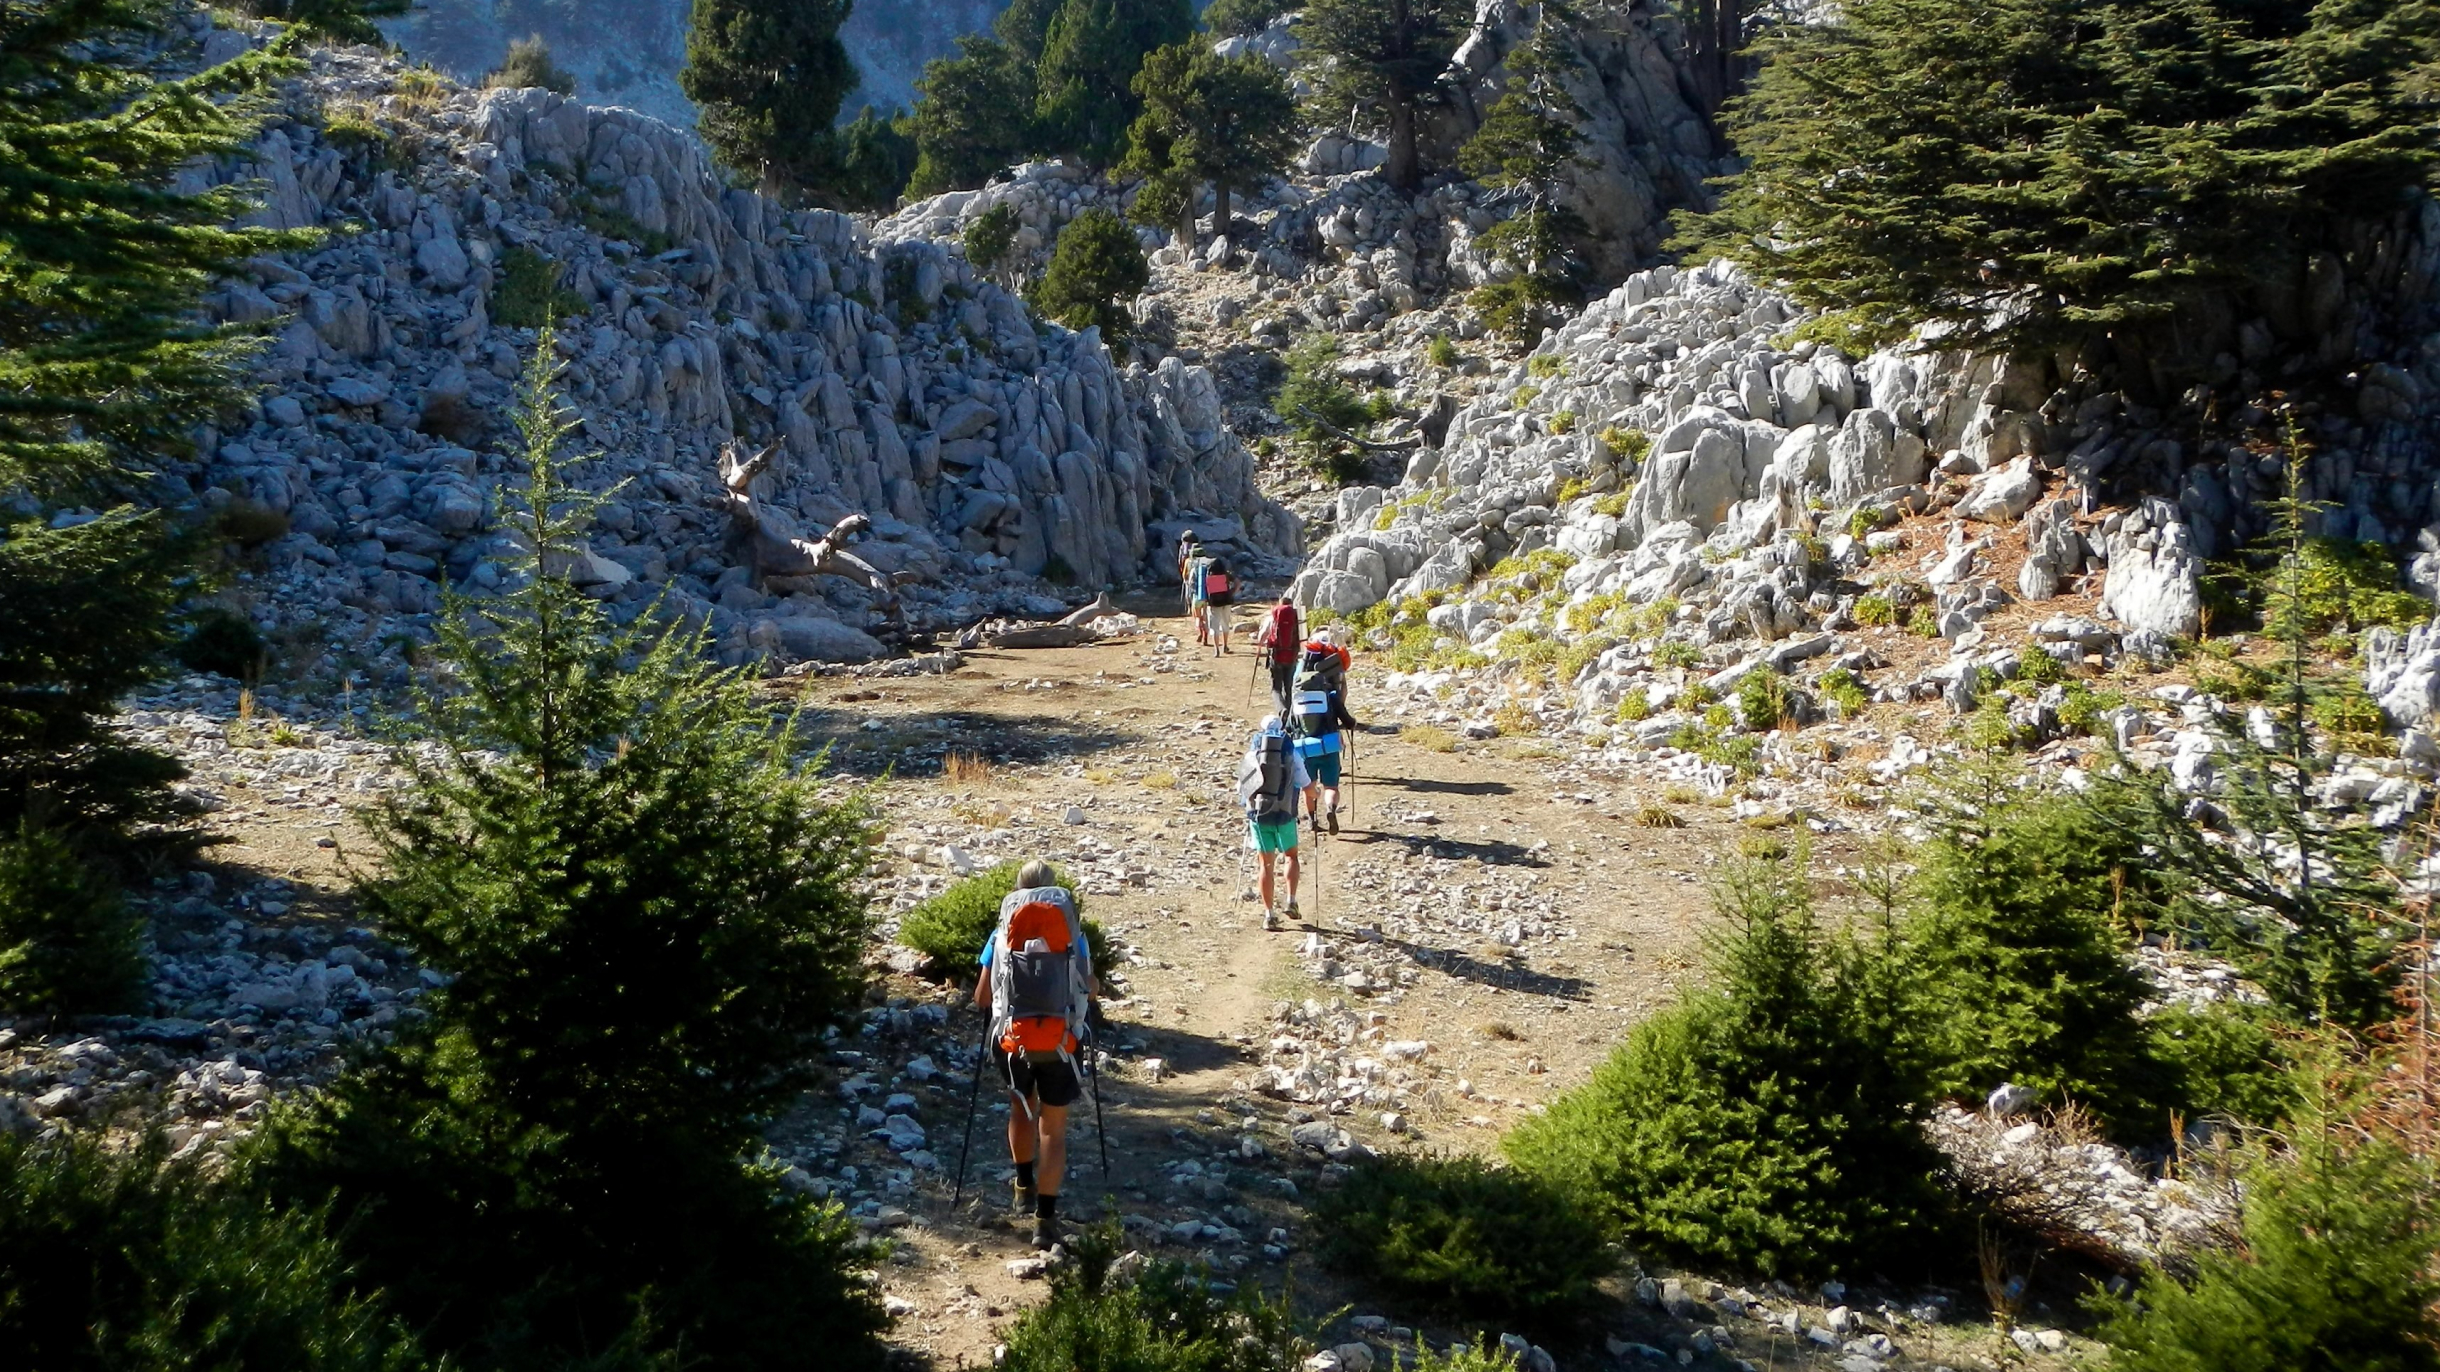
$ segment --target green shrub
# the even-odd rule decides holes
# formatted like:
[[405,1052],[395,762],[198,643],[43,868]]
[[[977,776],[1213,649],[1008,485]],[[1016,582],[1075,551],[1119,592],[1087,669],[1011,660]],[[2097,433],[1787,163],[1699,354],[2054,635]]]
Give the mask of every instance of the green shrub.
[[1593,1214],[1539,1178],[1463,1156],[1446,1158],[1409,1154],[1377,1158],[1358,1167],[1337,1190],[1320,1193],[1313,1214],[1323,1259],[1394,1293],[1446,1312],[1522,1321],[1557,1321],[1583,1308],[1616,1261]]
[[324,138],[346,156],[364,161],[370,170],[377,172],[389,165],[395,141],[388,130],[356,111],[333,111],[327,115],[322,131]]
[[1858,597],[1853,606],[1852,613],[1858,624],[1867,627],[1886,627],[1896,623],[1895,607],[1886,596],[1868,595]]
[[2291,596],[2265,597],[2264,628],[2275,638],[2298,632],[2312,637],[2336,631],[2386,626],[2404,632],[2430,619],[2430,603],[2400,587],[2398,569],[2389,549],[2380,543],[2313,538],[2305,539],[2294,555],[2299,575]]
[[261,672],[266,651],[265,640],[249,617],[219,606],[201,606],[186,614],[187,630],[172,652],[177,662],[192,671],[210,673],[238,680],[251,680]]
[[1838,705],[1844,715],[1852,717],[1863,712],[1869,704],[1868,696],[1859,677],[1853,671],[1843,668],[1832,668],[1822,674],[1818,680],[1818,687],[1826,697]]
[[1549,424],[1549,432],[1555,435],[1563,435],[1572,431],[1578,420],[1578,414],[1572,410],[1561,410],[1552,415]]
[[1940,637],[1939,615],[1931,603],[1922,603],[1914,607],[1907,621],[1907,630],[1917,636],[1928,639]]
[[486,75],[482,83],[486,88],[543,88],[567,97],[575,92],[575,78],[557,66],[544,40],[538,34],[512,41],[501,65]]
[[1653,663],[1656,668],[1696,668],[1702,664],[1701,650],[1691,643],[1683,640],[1667,640],[1658,645],[1653,652]]
[[146,963],[142,950],[143,920],[59,836],[27,824],[11,837],[0,839],[0,1012],[25,1015],[108,1013],[134,1008],[141,1003]]
[[1772,730],[1793,722],[1795,703],[1785,678],[1766,666],[1747,673],[1739,682],[1737,694],[1737,713],[1745,728],[1758,732]]
[[2148,1053],[2168,1079],[2170,1096],[2189,1117],[2217,1118],[2270,1127],[2287,1118],[2300,1102],[2293,1073],[2293,1056],[2274,1028],[2276,1021],[2267,1009],[2221,1000],[2201,1009],[2175,1005],[2151,1015],[2144,1024]]
[[2040,645],[2028,645],[2021,656],[2015,681],[2028,685],[2039,686],[2059,683],[2068,679],[2068,673],[2057,657]]
[[1630,491],[1624,489],[1597,497],[1594,504],[1594,512],[1614,518],[1624,517],[1631,494]]
[[1427,345],[1426,360],[1431,365],[1443,368],[1454,368],[1461,360],[1459,350],[1446,334],[1434,334]]
[[1650,717],[1652,713],[1649,694],[1644,688],[1631,686],[1621,698],[1615,717],[1618,722],[1627,723],[1639,722]]
[[1512,407],[1519,410],[1528,408],[1541,393],[1541,388],[1533,385],[1520,385],[1510,392],[1509,401]]
[[1349,481],[1361,478],[1365,463],[1365,452],[1339,435],[1358,434],[1373,420],[1362,399],[1339,377],[1336,367],[1340,347],[1328,334],[1312,333],[1285,354],[1286,377],[1272,401],[1274,411],[1288,427],[1308,459],[1334,480]]
[[1641,1024],[1591,1080],[1512,1132],[1504,1147],[1520,1169],[1579,1197],[1633,1246],[1678,1259],[1791,1278],[1857,1270],[1922,1271],[1946,1222],[1940,1160],[1919,1127],[1932,1094],[1929,1078],[1905,1048],[1903,997],[1885,983],[1870,953],[1816,925],[1799,859],[1741,858],[1728,865],[1712,896],[1727,926],[1708,954],[1716,989],[1689,992],[1681,1004]]
[[1418,1338],[1416,1347],[1411,1354],[1402,1354],[1398,1366],[1409,1372],[1517,1372],[1521,1365],[1518,1356],[1478,1330],[1470,1341],[1439,1351],[1432,1350]]
[[1008,203],[1000,203],[993,206],[970,222],[964,231],[962,245],[967,260],[975,269],[988,275],[997,273],[1009,257],[1021,222],[1018,212]]
[[538,329],[565,317],[583,313],[584,300],[561,285],[565,266],[533,249],[513,246],[501,255],[499,276],[493,288],[490,310],[493,321],[507,327]]
[[2431,1169],[2384,1140],[2340,1145],[2332,1130],[2307,1132],[2290,1155],[2259,1154],[2244,1175],[2241,1244],[2200,1250],[2188,1277],[2149,1268],[2129,1302],[2095,1296],[2090,1305],[2105,1318],[2095,1335],[2110,1346],[2112,1372],[2281,1372],[2305,1368],[2352,1372],[2425,1372],[2440,1366],[2440,1329],[2430,1312],[2440,1295],[2433,1259],[2440,1251],[2440,1229],[2433,1224]]
[[1041,313],[1075,330],[1098,326],[1107,340],[1123,339],[1133,322],[1124,302],[1134,300],[1149,282],[1149,268],[1134,230],[1108,210],[1088,209],[1075,216],[1059,233],[1048,267],[1027,293],[1029,302]]
[[[1021,863],[1006,862],[956,882],[946,890],[910,908],[902,917],[898,941],[953,969],[974,966],[985,943],[997,927],[1001,902],[1013,891]],[[1088,945],[1096,968],[1105,964],[1106,936],[1095,920],[1083,919]],[[1070,886],[1080,917],[1085,909],[1084,893]],[[1067,885],[1066,877],[1054,869],[1055,884]]]
[[2078,679],[2066,683],[2065,697],[2058,711],[2061,726],[2076,733],[2089,734],[2107,713],[2123,704],[2123,697],[2115,691],[2095,691]]
[[1568,372],[1565,358],[1557,354],[1543,353],[1527,358],[1527,370],[1529,375],[1538,379],[1549,379],[1563,376]]
[[2050,1107],[2073,1101],[2093,1113],[2114,1136],[2136,1142],[2164,1136],[2173,1095],[2165,1073],[2148,1054],[2139,1014],[2150,989],[2129,959],[2129,921],[2158,913],[2159,897],[2144,854],[2074,797],[2027,797],[2005,764],[1972,767],[1925,808],[1935,815],[1933,837],[1918,849],[1920,865],[1899,945],[1919,999],[1913,1019],[1924,1031],[1936,1087],[1947,1095],[1979,1098],[2006,1080],[2034,1088]]
[[1639,462],[1650,449],[1652,440],[1649,434],[1639,430],[1615,426],[1604,429],[1599,440],[1615,458],[1629,462]]
[[1202,1273],[1172,1261],[1155,1261],[1125,1281],[1112,1272],[1121,1245],[1116,1223],[1105,1222],[1072,1233],[1067,1242],[1073,1261],[1052,1271],[1050,1299],[1026,1311],[1007,1331],[1001,1372],[1294,1372],[1310,1347],[1299,1336],[1288,1298],[1268,1298],[1252,1281],[1222,1295]]
[[428,1366],[411,1337],[383,1313],[376,1299],[356,1294],[354,1274],[324,1232],[318,1212],[273,1208],[227,1183],[211,1181],[197,1164],[165,1162],[166,1146],[156,1137],[123,1151],[69,1135],[32,1142],[0,1133],[0,1339],[10,1366],[31,1369],[281,1369],[285,1372],[408,1372]]

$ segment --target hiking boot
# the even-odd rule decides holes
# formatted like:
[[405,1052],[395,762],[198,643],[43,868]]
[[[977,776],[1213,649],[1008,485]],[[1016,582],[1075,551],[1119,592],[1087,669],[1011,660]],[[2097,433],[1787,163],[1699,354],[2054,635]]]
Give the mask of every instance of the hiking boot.
[[1292,919],[1302,919],[1297,902],[1291,897],[1285,908],[1286,915]]
[[1334,806],[1328,813],[1328,832],[1332,835],[1337,835],[1340,831],[1338,807]]
[[1013,1186],[1015,1212],[1021,1216],[1034,1214],[1037,1202],[1036,1189],[1016,1182]]
[[1263,914],[1262,929],[1267,932],[1278,931],[1281,927],[1277,916],[1273,911],[1266,909]]
[[1040,1251],[1049,1251],[1058,1241],[1058,1223],[1055,1217],[1036,1215],[1034,1222],[1032,1247]]

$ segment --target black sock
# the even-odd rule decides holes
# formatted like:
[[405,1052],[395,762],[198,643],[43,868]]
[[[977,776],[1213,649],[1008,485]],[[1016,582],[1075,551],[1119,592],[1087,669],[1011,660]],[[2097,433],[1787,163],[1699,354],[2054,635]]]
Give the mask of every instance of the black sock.
[[1029,1161],[1015,1163],[1017,1186],[1029,1190],[1035,1187],[1035,1164]]
[[1043,1220],[1055,1220],[1059,1196],[1052,1193],[1038,1193],[1036,1199],[1036,1217]]

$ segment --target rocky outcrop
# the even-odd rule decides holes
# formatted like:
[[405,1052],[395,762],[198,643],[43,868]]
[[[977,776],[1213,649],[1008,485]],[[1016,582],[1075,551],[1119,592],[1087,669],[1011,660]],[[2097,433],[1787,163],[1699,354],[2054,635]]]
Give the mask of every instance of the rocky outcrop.
[[[914,629],[1065,608],[1043,581],[1100,587],[1160,574],[1148,528],[1189,519],[1235,542],[1250,571],[1299,551],[1297,520],[1254,489],[1249,454],[1219,425],[1210,375],[1185,365],[1121,369],[1097,336],[1039,324],[1018,299],[930,243],[874,244],[850,217],[793,210],[720,183],[693,137],[631,110],[595,108],[539,90],[448,91],[406,102],[393,92],[396,62],[362,50],[324,50],[250,160],[198,175],[254,178],[267,187],[265,223],[367,226],[315,252],[258,261],[213,297],[219,318],[265,322],[273,337],[255,365],[260,404],[243,422],[204,436],[206,460],[186,474],[205,503],[255,511],[272,577],[260,614],[275,627],[291,618],[343,639],[433,610],[443,579],[479,591],[498,584],[509,544],[491,516],[518,463],[488,450],[535,334],[498,316],[556,309],[564,399],[580,419],[585,479],[610,492],[577,573],[625,615],[656,604],[709,622],[726,658],[868,652],[888,596],[839,577],[765,586],[746,539],[730,537],[719,454],[732,441],[774,450],[746,491],[759,520],[816,535],[855,513],[871,519],[855,553],[898,587]],[[383,129],[387,144],[332,138],[323,125],[336,116]]]

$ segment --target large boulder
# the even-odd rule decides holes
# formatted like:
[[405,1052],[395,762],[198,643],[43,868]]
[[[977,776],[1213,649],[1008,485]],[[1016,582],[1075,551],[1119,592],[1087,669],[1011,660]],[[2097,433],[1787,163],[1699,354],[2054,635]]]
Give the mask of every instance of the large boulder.
[[2367,689],[2394,727],[2430,729],[2435,713],[2440,713],[2440,619],[2403,634],[2388,628],[2376,628],[2366,635]]
[[1870,407],[1852,410],[1829,445],[1828,478],[1832,505],[1848,506],[1888,488],[1917,484],[1925,478],[1927,463],[1923,441],[1884,411]]
[[2132,630],[2167,637],[2193,637],[2201,627],[2200,579],[2202,560],[2185,525],[2175,518],[2175,507],[2157,498],[2147,498],[2137,511],[2130,512],[2108,538],[2108,570],[2101,608]]

